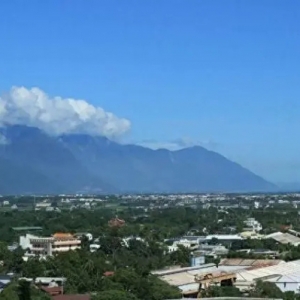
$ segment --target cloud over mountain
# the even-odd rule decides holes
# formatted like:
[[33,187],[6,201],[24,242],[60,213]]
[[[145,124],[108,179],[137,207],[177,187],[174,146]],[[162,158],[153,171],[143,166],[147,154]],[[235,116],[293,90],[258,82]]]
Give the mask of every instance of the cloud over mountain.
[[23,87],[12,87],[9,92],[0,97],[0,125],[24,125],[36,127],[43,130],[52,135],[58,135],[72,133],[83,133],[98,136],[105,136],[111,138],[117,137],[127,132],[130,128],[130,121],[126,119],[120,118],[111,113],[106,111],[100,107],[96,107],[90,104],[85,100],[69,98],[53,97],[48,96],[45,92],[40,89],[35,87],[30,89]]
[[180,138],[164,142],[150,139],[137,142],[137,144],[146,147],[148,147],[155,150],[160,149],[167,149],[173,151],[182,149],[195,146],[201,146],[206,148],[210,150],[214,150],[217,146],[218,145],[217,143],[210,140],[195,140],[189,137],[184,137]]

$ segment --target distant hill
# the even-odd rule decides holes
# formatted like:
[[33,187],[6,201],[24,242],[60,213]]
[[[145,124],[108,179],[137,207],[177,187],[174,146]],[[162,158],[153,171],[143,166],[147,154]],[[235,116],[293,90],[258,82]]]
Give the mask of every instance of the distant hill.
[[167,192],[237,192],[270,191],[276,188],[273,184],[254,174],[248,170],[217,153],[198,146],[176,151],[170,151],[165,149],[155,150],[135,145],[122,145],[111,141],[103,137],[95,137],[87,135],[65,135],[58,137],[52,137],[36,128],[21,126],[11,126],[0,129],[0,133],[6,138],[7,143],[0,146],[0,194],[11,193],[31,193],[92,192]]
[[284,182],[282,183],[280,182],[276,184],[278,187],[279,191],[284,192],[300,192],[300,182]]

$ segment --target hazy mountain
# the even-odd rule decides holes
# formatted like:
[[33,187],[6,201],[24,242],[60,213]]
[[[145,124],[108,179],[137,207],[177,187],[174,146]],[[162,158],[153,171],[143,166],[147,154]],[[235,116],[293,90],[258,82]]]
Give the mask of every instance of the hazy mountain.
[[5,177],[6,172],[10,173],[10,179],[0,184],[0,193],[10,193],[52,191],[53,193],[62,192],[94,191],[113,192],[191,192],[222,191],[226,192],[251,191],[266,191],[273,190],[275,186],[237,164],[216,153],[200,147],[187,148],[179,151],[159,150],[153,150],[135,145],[122,145],[111,141],[103,137],[94,137],[87,135],[65,135],[58,137],[51,137],[38,129],[24,126],[9,126],[0,132],[6,139],[7,143],[0,146],[0,179]]
[[279,190],[283,192],[299,192],[300,190],[300,182],[279,182],[275,185],[277,185]]
[[[74,192],[86,191],[94,189],[98,191],[104,190],[108,191],[112,190],[110,186],[103,181],[98,177],[92,175],[88,171],[72,154],[66,147],[57,141],[57,139],[48,135],[39,129],[31,127],[15,125],[0,129],[0,133],[5,136],[7,143],[0,146],[0,156],[5,162],[6,169],[10,169],[10,173],[16,180],[10,181],[6,184],[12,192],[20,192],[19,184],[23,182],[23,188],[20,190],[25,193],[39,193],[44,191],[45,193]],[[0,174],[4,172],[0,166]],[[23,178],[23,174],[28,175]],[[20,173],[19,169],[23,170]]]

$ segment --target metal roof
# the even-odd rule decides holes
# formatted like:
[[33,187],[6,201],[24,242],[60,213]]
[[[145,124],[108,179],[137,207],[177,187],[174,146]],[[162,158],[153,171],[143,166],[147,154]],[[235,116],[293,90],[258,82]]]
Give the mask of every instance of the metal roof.
[[237,235],[208,235],[207,237],[206,235],[206,240],[210,240],[214,238],[218,239],[219,240],[242,240],[243,238],[241,236]]
[[279,264],[274,266],[265,267],[252,270],[246,270],[237,272],[237,276],[236,285],[240,282],[249,282],[254,281],[260,279],[268,281],[277,282],[300,282],[300,260],[296,260],[298,261],[293,261]]
[[278,232],[271,234],[266,237],[269,238],[273,239],[282,244],[289,244],[296,245],[300,244],[300,238],[291,234],[287,233]]
[[[164,275],[160,275],[159,277],[171,285],[180,287],[183,291],[185,289],[183,285],[189,285],[193,283],[195,283],[195,275],[199,275],[209,273],[214,273],[222,271],[227,272],[234,272],[245,269],[245,266],[219,266],[218,269],[215,265],[211,266],[205,267],[201,266],[192,270],[190,269],[185,269],[183,268],[180,272],[180,269],[175,272],[171,273],[164,273]],[[157,272],[156,275],[158,275]]]
[[15,231],[25,231],[29,230],[27,231],[34,230],[43,230],[43,228],[38,226],[25,226],[23,227],[13,227],[11,228]]

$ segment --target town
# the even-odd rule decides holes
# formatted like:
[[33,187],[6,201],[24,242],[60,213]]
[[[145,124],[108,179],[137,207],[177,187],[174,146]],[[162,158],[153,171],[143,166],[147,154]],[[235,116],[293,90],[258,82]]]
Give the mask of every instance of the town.
[[300,193],[283,193],[281,194],[207,194],[87,195],[25,196],[1,197],[0,218],[1,226],[0,271],[0,299],[18,299],[18,289],[28,290],[33,299],[87,299],[164,299],[225,297],[254,298],[298,299],[300,282],[300,210],[297,206],[300,202]]

